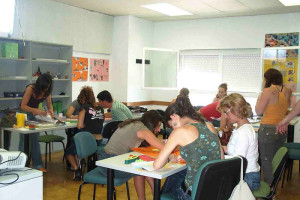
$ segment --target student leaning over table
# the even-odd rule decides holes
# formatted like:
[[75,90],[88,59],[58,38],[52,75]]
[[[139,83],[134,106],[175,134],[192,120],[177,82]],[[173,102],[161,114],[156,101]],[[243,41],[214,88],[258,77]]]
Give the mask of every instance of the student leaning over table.
[[[187,169],[177,173],[167,178],[162,189],[162,193],[171,193],[174,199],[191,199],[191,196],[184,191],[181,187],[183,180],[188,189],[192,190],[193,181],[196,174],[201,165],[208,161],[218,159],[224,158],[223,151],[216,134],[211,133],[216,130],[207,127],[200,113],[195,110],[191,104],[189,98],[185,96],[178,96],[175,102],[166,109],[165,117],[169,124],[174,129],[169,137],[167,143],[159,154],[153,165],[156,170],[163,167],[173,150],[178,146],[180,146],[180,156],[186,161]],[[171,161],[176,163],[176,158],[171,155]]]
[[[24,92],[21,104],[20,106],[21,110],[26,112],[28,120],[35,120],[35,115],[40,115],[45,116],[49,113],[53,118],[54,114],[51,98],[52,86],[52,77],[48,74],[41,74],[37,79],[35,84],[31,84],[27,86]],[[31,133],[30,136],[31,149],[31,153],[33,164],[33,168],[38,169],[46,173],[46,169],[44,169],[41,157],[39,141],[39,133]],[[44,110],[38,108],[39,104],[45,101],[47,102],[48,112]],[[23,151],[24,139],[24,135],[22,134],[20,136],[19,149]]]
[[272,166],[271,163],[274,156],[278,149],[283,146],[283,145],[286,140],[286,134],[276,134],[276,126],[279,122],[285,118],[288,108],[290,104],[291,91],[287,88],[283,86],[283,78],[281,72],[275,69],[268,69],[264,74],[264,79],[265,81],[264,88],[261,95],[258,97],[257,102],[255,108],[257,115],[263,114],[260,127],[259,126],[258,136],[259,148],[261,164],[265,182],[271,184],[273,180]]
[[252,113],[250,105],[247,103],[242,95],[235,93],[233,93],[228,96],[224,97],[221,101],[218,107],[218,110],[223,113],[227,120],[232,124],[237,123],[237,127],[233,131],[227,146],[224,146],[225,152],[226,153],[231,156],[235,156],[239,155],[245,157],[248,162],[244,179],[249,186],[250,190],[257,190],[260,186],[260,168],[258,162],[259,153],[258,152],[258,142],[256,134],[251,124],[247,118]]
[[[163,148],[164,144],[163,142],[157,139],[155,135],[160,131],[160,127],[163,120],[160,114],[155,110],[151,110],[144,113],[140,119],[128,119],[121,123],[118,128],[112,136],[107,144],[101,152],[100,151],[99,158],[100,160],[124,154],[130,152],[132,147],[138,147],[145,141],[156,148],[160,150]],[[153,195],[154,191],[154,179],[152,178],[141,176],[137,176],[133,174],[119,171],[115,171],[115,178],[127,178],[134,177],[134,183],[137,194],[139,200],[145,200],[145,178],[150,185]],[[107,176],[107,169],[100,167],[100,173],[105,176]]]

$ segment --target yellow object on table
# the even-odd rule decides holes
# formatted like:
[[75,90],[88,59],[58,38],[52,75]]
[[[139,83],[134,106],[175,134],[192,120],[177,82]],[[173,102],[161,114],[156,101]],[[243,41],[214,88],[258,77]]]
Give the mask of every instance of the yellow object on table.
[[17,126],[20,128],[25,126],[25,114],[23,113],[17,113]]

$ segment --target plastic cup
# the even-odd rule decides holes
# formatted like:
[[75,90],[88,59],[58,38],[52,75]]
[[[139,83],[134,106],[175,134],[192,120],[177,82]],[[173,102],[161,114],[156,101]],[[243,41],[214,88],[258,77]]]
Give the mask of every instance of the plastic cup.
[[23,113],[17,113],[17,126],[20,128],[25,126],[25,114]]

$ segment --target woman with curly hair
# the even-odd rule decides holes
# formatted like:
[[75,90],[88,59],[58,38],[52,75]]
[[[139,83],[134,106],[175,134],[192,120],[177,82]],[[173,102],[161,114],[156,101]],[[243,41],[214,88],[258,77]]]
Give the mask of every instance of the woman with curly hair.
[[228,96],[224,97],[221,101],[218,107],[218,110],[223,113],[227,120],[232,124],[237,123],[237,127],[233,131],[227,146],[224,146],[225,153],[231,156],[235,156],[239,155],[244,157],[247,159],[248,163],[244,180],[249,186],[250,190],[257,190],[260,186],[260,167],[258,163],[258,159],[259,155],[258,150],[258,142],[256,134],[251,124],[247,118],[252,111],[250,105],[247,103],[242,95],[235,93],[233,93]]
[[169,137],[167,142],[152,166],[156,169],[162,168],[170,155],[171,162],[177,162],[177,158],[171,154],[174,149],[180,146],[180,156],[186,161],[187,169],[177,173],[167,178],[162,189],[162,193],[171,193],[174,200],[175,199],[181,199],[188,200],[192,198],[181,186],[184,180],[186,187],[191,191],[194,179],[194,178],[199,168],[207,161],[223,158],[222,148],[219,142],[217,135],[213,133],[215,131],[213,127],[207,127],[201,114],[195,110],[187,96],[181,96],[179,95],[174,103],[173,103],[167,107],[165,116],[166,120],[173,129],[172,133]]
[[[87,86],[84,86],[81,90],[77,100],[83,104],[82,109],[79,113],[77,127],[79,131],[77,132],[85,131],[89,132],[93,134],[96,140],[98,145],[101,144],[102,138],[101,132],[102,130],[104,118],[104,112],[102,107],[96,105],[95,97],[92,88]],[[73,180],[75,181],[83,179],[82,178],[81,170],[79,169],[77,160],[75,156],[76,154],[76,148],[75,144],[74,139],[72,139],[70,147],[66,150],[66,154],[67,158],[71,165],[71,168],[74,172],[74,176]]]

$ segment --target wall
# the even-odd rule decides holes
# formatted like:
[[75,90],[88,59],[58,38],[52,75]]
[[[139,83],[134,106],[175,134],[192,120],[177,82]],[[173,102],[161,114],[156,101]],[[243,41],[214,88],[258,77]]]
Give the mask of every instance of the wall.
[[[98,13],[85,10],[48,0],[17,0],[17,10],[18,14],[15,15],[14,31],[12,37],[22,39],[22,31],[25,39],[39,41],[54,43],[69,44],[73,45],[73,49],[78,51],[109,54],[111,51],[113,23],[114,17]],[[19,14],[22,30],[20,28],[19,24],[18,16]]]

